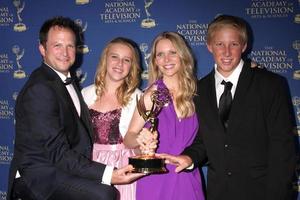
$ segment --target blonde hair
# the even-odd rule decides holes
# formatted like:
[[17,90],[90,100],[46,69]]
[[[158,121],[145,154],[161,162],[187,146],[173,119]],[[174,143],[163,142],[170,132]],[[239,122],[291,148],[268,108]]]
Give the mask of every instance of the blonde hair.
[[106,46],[102,52],[97,68],[94,81],[96,88],[96,93],[98,97],[99,98],[100,98],[104,91],[105,87],[105,78],[107,71],[107,66],[106,59],[108,55],[109,48],[114,44],[121,44],[125,45],[131,49],[132,53],[132,64],[128,75],[124,80],[122,84],[117,88],[116,94],[118,101],[121,105],[121,106],[125,106],[129,102],[131,94],[132,94],[139,85],[140,79],[139,80],[140,74],[140,66],[139,53],[134,42],[131,40],[126,38],[118,37],[109,42]]
[[248,37],[247,26],[246,22],[242,19],[238,17],[227,15],[221,15],[217,17],[209,24],[207,34],[207,43],[209,44],[214,36],[215,33],[221,29],[227,27],[232,28],[238,31],[240,35],[240,38],[243,44],[246,44],[248,41]]
[[176,95],[176,107],[179,110],[181,117],[187,117],[192,115],[195,111],[195,107],[193,102],[193,98],[195,94],[196,90],[196,79],[194,75],[194,58],[189,47],[185,41],[182,36],[175,32],[163,32],[157,36],[153,42],[151,52],[149,67],[149,85],[150,85],[157,80],[163,78],[163,76],[158,67],[155,63],[156,55],[156,47],[159,41],[166,39],[170,41],[174,46],[177,52],[180,59],[181,67],[178,73],[179,89]]

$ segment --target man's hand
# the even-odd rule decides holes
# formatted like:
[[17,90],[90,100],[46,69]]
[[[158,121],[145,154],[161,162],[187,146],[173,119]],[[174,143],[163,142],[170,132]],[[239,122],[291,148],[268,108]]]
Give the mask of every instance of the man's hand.
[[161,158],[164,158],[166,164],[171,164],[177,166],[175,170],[176,173],[178,173],[187,168],[191,166],[193,163],[192,159],[189,156],[185,155],[174,156],[169,154],[157,154],[155,155]]
[[130,183],[143,176],[145,175],[141,173],[131,173],[132,169],[133,171],[133,167],[132,165],[128,165],[119,169],[115,169],[112,174],[111,184],[118,185],[122,184],[126,184]]

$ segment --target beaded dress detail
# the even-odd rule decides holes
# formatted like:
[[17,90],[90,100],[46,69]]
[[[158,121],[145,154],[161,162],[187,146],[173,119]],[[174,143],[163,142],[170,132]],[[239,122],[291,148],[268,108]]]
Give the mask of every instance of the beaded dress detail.
[[[118,168],[120,168],[128,164],[128,158],[135,155],[132,149],[126,149],[123,143],[123,138],[119,130],[119,126],[122,108],[113,110],[104,113],[91,109],[89,110],[92,122],[95,138],[93,149],[92,158],[94,161]],[[135,194],[136,182],[131,184],[119,185],[114,185],[120,192],[120,200],[136,200]]]

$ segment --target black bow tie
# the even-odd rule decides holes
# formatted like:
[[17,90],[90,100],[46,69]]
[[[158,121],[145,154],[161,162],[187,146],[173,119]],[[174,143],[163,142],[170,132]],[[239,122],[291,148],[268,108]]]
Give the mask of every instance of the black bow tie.
[[65,80],[64,85],[68,85],[72,83],[74,80],[72,77],[67,77]]

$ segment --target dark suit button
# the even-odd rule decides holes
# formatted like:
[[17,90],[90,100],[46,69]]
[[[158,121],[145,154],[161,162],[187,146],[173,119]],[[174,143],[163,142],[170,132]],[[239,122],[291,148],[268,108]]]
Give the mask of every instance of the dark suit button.
[[233,174],[231,172],[227,172],[227,175],[230,176]]

